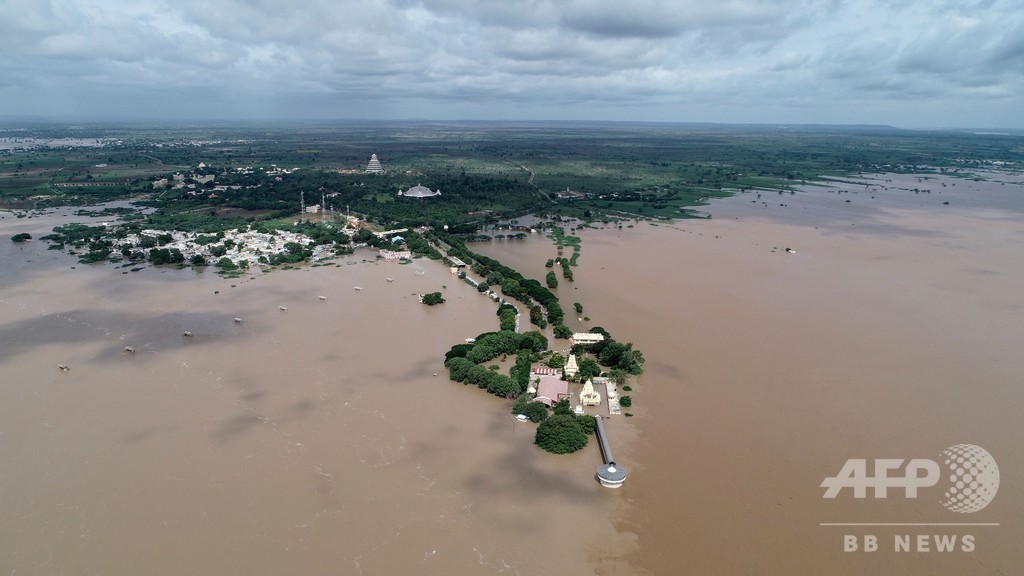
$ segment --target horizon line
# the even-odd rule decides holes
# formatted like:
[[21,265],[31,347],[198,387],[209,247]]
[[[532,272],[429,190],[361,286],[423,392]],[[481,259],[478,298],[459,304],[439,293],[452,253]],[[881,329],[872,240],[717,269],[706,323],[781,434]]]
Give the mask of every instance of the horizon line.
[[855,122],[846,123],[836,122],[731,122],[684,120],[638,120],[624,119],[612,120],[590,119],[494,119],[468,118],[452,119],[419,117],[397,118],[363,118],[341,117],[314,118],[258,117],[156,117],[134,116],[83,116],[55,114],[0,114],[0,122],[93,123],[146,123],[169,124],[206,123],[269,123],[273,124],[302,123],[441,123],[540,124],[671,125],[725,127],[821,127],[862,128],[907,131],[962,131],[993,135],[1016,135],[1024,131],[1024,127],[960,126],[927,126],[908,127],[879,123]]

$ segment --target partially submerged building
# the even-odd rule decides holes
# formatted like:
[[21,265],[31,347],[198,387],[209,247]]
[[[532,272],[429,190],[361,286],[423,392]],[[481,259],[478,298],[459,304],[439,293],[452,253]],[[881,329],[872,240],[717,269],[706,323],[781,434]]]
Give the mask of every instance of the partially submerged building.
[[568,382],[552,375],[541,375],[539,383],[537,387],[537,395],[534,400],[543,403],[549,407],[562,400],[570,397],[568,390]]
[[600,333],[574,333],[570,340],[570,345],[575,345],[580,344],[584,345],[595,344],[604,340],[604,335]]

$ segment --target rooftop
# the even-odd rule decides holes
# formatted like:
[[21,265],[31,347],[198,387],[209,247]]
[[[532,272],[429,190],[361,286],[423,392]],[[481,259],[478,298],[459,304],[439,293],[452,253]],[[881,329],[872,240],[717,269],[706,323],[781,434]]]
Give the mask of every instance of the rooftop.
[[404,192],[400,190],[398,193],[399,196],[403,196],[419,198],[429,197],[441,195],[440,190],[432,191],[428,188],[418,184],[417,186],[410,188]]

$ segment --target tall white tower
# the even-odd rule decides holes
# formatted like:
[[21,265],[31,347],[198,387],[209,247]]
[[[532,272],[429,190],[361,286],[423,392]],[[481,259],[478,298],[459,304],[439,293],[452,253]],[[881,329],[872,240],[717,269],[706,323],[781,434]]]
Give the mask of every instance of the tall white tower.
[[366,173],[383,173],[384,171],[378,159],[376,154],[374,153],[369,161],[366,169]]

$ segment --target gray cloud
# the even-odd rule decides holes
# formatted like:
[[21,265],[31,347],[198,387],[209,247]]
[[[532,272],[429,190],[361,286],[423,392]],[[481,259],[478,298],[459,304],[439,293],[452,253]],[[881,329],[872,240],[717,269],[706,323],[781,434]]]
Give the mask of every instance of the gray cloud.
[[231,117],[235,116],[547,119],[876,123],[945,126],[954,118],[963,125],[1019,128],[1024,122],[1016,100],[1024,88],[1024,14],[1012,0],[955,1],[897,0],[640,0],[627,4],[610,0],[523,0],[504,2],[465,0],[312,0],[285,5],[267,0],[49,0],[8,0],[0,6],[0,111],[11,114],[39,114]]

